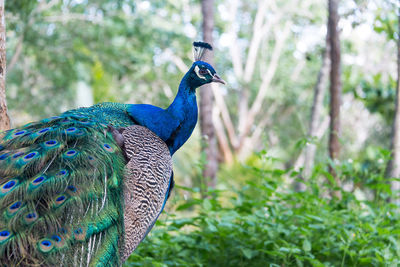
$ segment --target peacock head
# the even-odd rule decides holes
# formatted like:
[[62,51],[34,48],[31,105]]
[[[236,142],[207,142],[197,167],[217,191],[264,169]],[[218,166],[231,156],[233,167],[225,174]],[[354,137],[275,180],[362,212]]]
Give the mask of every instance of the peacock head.
[[209,64],[203,61],[197,61],[195,62],[194,62],[190,70],[189,69],[190,84],[192,88],[196,88],[208,83],[215,82],[225,84],[225,81],[219,77],[213,67]]
[[189,79],[190,87],[196,88],[208,83],[215,82],[225,84],[225,81],[219,77],[214,69],[211,65],[206,62],[202,61],[201,60],[206,50],[213,50],[210,44],[203,42],[193,42],[194,52],[194,57],[195,61],[192,66],[188,73],[189,75]]

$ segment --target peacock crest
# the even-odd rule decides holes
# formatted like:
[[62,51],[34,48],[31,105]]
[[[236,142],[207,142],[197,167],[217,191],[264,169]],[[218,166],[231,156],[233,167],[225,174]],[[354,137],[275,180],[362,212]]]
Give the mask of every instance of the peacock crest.
[[207,50],[212,51],[212,46],[209,44],[205,42],[201,42],[197,41],[199,42],[193,42],[193,51],[194,61],[200,61],[203,59],[204,55]]

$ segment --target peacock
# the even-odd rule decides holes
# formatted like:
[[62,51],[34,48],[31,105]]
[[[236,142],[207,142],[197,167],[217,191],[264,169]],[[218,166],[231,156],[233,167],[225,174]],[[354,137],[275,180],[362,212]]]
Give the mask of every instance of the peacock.
[[194,42],[195,61],[180,83],[177,95],[167,109],[145,104],[100,103],[93,106],[66,111],[60,115],[27,124],[21,127],[0,133],[0,266],[120,266],[148,234],[162,211],[174,185],[171,157],[190,137],[198,119],[198,114],[195,90],[202,85],[213,82],[225,83],[211,65],[201,60],[205,51],[213,49],[208,43]]

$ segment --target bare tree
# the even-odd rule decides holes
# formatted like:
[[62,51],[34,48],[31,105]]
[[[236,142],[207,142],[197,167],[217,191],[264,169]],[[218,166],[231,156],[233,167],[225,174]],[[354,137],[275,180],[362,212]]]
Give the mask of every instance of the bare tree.
[[[215,187],[216,183],[216,175],[218,168],[218,148],[212,116],[213,112],[213,104],[214,102],[212,89],[210,85],[204,85],[200,90],[200,121],[201,133],[204,138],[203,146],[203,150],[206,156],[206,163],[203,172],[203,177],[209,180],[208,185],[211,187]],[[202,0],[201,4],[203,20],[202,28],[204,41],[213,44],[213,39],[212,34],[214,26],[214,0]],[[211,64],[213,64],[213,55],[209,52],[206,56],[206,60]]]
[[[400,178],[400,36],[397,39],[397,48],[398,52],[397,57],[397,83],[395,103],[395,114],[392,126],[391,147],[391,159],[388,164],[386,172],[386,175],[391,178]],[[400,188],[400,181],[391,181],[391,188],[394,193],[393,201],[398,204],[400,204],[399,192]],[[400,33],[400,12],[398,16],[398,33]],[[400,11],[400,7],[398,11]]]
[[6,30],[4,11],[4,0],[0,0],[0,131],[10,129],[10,121],[9,117],[7,113],[7,108],[5,90],[6,65],[6,35],[5,28]]
[[[240,84],[238,90],[239,94],[237,123],[234,123],[226,103],[221,93],[221,90],[217,90],[217,85],[212,85],[217,107],[216,115],[214,117],[215,125],[218,125],[217,129],[217,136],[225,161],[231,162],[235,153],[239,158],[244,158],[255,149],[266,126],[271,122],[270,117],[277,109],[277,104],[275,103],[266,108],[265,104],[265,100],[272,81],[276,73],[279,61],[290,33],[292,22],[284,17],[291,9],[293,2],[282,7],[277,7],[275,1],[259,0],[257,10],[253,22],[248,46],[245,53],[242,53],[243,48],[239,46],[239,35],[237,21],[237,17],[241,3],[239,0],[231,0],[228,7],[230,16],[228,29],[226,33],[230,38],[230,45],[229,49],[233,67],[234,73]],[[253,97],[251,88],[257,78],[261,81]],[[273,44],[273,48],[265,50],[266,46],[261,45],[269,41]],[[261,121],[256,121],[258,117],[262,117]],[[261,70],[258,76],[257,68]]]
[[[309,127],[308,132],[308,136],[311,138],[321,139],[323,132],[321,133],[318,129],[324,129],[325,120],[321,122],[321,116],[323,105],[323,101],[325,93],[324,89],[327,81],[330,64],[330,60],[329,56],[330,52],[330,46],[328,41],[322,57],[322,63],[321,68],[319,72],[316,84],[314,88],[314,96]],[[316,151],[316,145],[311,142],[306,148],[305,153],[304,170],[306,176],[310,175],[314,160]]]
[[[324,50],[322,57],[322,62],[321,67],[318,74],[316,83],[314,87],[314,95],[308,131],[307,136],[311,139],[316,139],[308,142],[305,148],[297,160],[295,164],[296,167],[304,166],[302,175],[304,179],[305,179],[311,175],[311,171],[314,163],[316,148],[315,140],[320,140],[325,132],[328,126],[329,122],[329,117],[321,121],[324,97],[330,65],[330,46],[327,34],[326,43],[326,47]],[[305,190],[304,184],[300,183],[295,183],[295,191],[301,191]]]
[[[340,149],[339,137],[340,133],[340,115],[341,93],[341,66],[340,68],[341,60],[340,45],[338,25],[339,20],[338,9],[338,0],[328,0],[328,9],[329,13],[328,22],[328,32],[330,47],[331,68],[330,71],[330,121],[329,144],[329,155],[333,162],[339,157]],[[340,180],[337,176],[333,166],[330,166],[330,172],[335,178],[338,187],[340,185]],[[339,196],[336,192],[335,196]]]

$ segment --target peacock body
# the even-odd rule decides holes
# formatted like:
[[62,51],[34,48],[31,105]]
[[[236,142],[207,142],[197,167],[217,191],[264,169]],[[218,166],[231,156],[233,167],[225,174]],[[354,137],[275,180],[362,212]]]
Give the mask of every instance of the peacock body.
[[[182,80],[175,100],[166,110],[149,105],[133,105],[114,103],[101,103],[88,108],[81,108],[68,111],[58,116],[31,123],[19,128],[0,133],[0,266],[120,266],[149,232],[163,209],[173,187],[173,177],[171,156],[190,136],[197,121],[197,109],[195,89],[203,84],[211,82],[223,82],[208,63],[196,61]],[[197,43],[197,47],[208,47],[203,43]]]

